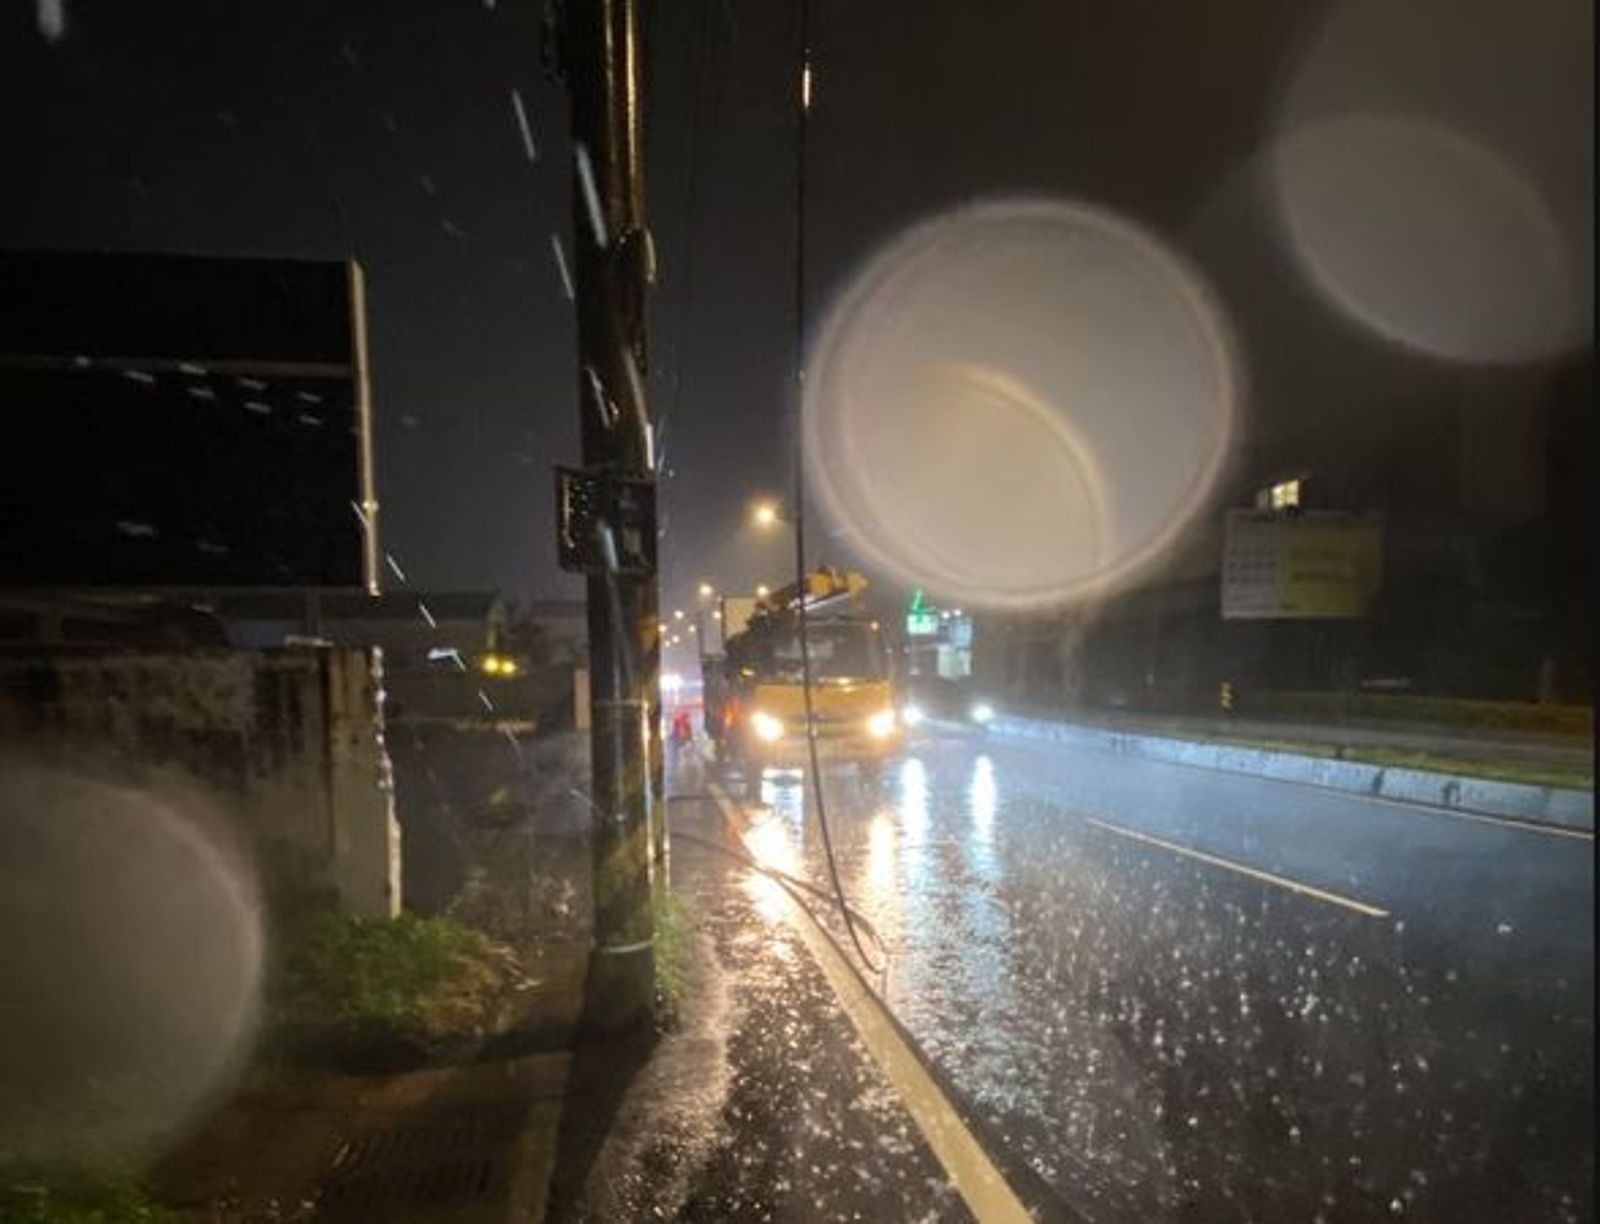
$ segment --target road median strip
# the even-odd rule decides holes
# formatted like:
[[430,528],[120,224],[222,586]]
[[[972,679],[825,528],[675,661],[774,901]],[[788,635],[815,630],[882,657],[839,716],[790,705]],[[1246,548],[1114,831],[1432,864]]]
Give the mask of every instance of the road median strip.
[[987,734],[1094,749],[1133,758],[1223,772],[1243,773],[1258,777],[1316,787],[1473,818],[1487,818],[1533,831],[1593,838],[1594,798],[1592,790],[1489,780],[1465,774],[1446,773],[1218,741],[1182,738],[1054,720],[1004,716],[993,719],[984,729]]

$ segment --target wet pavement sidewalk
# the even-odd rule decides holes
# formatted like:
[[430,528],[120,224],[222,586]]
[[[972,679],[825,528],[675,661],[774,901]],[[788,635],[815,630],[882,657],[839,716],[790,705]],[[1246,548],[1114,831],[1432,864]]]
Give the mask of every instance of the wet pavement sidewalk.
[[263,1057],[158,1166],[153,1176],[161,1198],[205,1224],[253,1224],[270,1221],[536,1222],[543,1214],[582,999],[589,926],[587,815],[578,787],[587,772],[584,744],[572,734],[540,737],[499,725],[443,726],[401,720],[389,728],[399,816],[403,827],[407,905],[423,914],[449,914],[516,952],[527,987],[493,1030],[440,1064],[347,1068]]
[[423,1224],[494,1224],[541,1219],[569,1062],[567,1053],[549,1052],[455,1066],[421,1069],[378,1076],[355,1076],[324,1070],[277,1068],[255,1073],[156,1177],[161,1197],[197,1224],[280,1224],[287,1221],[326,1221],[353,1224],[392,1220]]
[[[736,842],[713,799],[696,795],[671,802],[671,887],[688,910],[687,982],[676,1025],[650,1046],[620,1060],[615,1047],[579,1052],[573,1065],[549,1218],[564,1221],[846,1221],[859,1220],[959,1221],[973,1218],[897,1091],[865,1045],[794,923],[803,917],[779,884],[738,860]],[[679,774],[680,789],[706,786],[696,769]]]

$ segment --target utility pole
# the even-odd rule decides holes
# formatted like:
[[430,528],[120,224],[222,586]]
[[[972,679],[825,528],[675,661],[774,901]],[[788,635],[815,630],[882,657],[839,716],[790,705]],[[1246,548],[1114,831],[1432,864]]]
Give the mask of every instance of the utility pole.
[[597,1030],[623,1030],[647,1022],[653,1010],[654,970],[651,855],[653,757],[658,752],[659,646],[653,441],[646,392],[645,295],[652,272],[646,221],[642,153],[642,56],[635,0],[569,0],[557,10],[557,40],[568,87],[574,160],[574,249],[582,471],[562,475],[563,564],[585,571],[590,664],[594,945],[587,978],[585,1024]]

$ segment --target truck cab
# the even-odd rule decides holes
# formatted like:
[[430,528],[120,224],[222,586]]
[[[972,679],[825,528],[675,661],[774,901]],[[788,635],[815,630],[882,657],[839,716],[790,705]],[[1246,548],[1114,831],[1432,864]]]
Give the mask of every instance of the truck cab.
[[[765,769],[804,767],[809,759],[808,739],[814,736],[819,761],[854,763],[866,776],[874,776],[905,744],[905,729],[889,654],[880,624],[857,605],[866,581],[857,574],[819,569],[801,583],[761,600],[745,628],[728,639],[707,688],[707,726],[721,759],[739,769],[748,791],[757,792]],[[807,726],[807,663],[810,676],[810,722]],[[804,614],[804,651],[801,639],[802,610]]]

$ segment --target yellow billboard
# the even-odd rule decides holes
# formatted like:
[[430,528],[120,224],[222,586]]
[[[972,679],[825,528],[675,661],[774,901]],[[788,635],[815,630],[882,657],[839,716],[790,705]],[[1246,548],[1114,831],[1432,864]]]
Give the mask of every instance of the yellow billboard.
[[1278,511],[1231,510],[1226,519],[1222,577],[1222,614],[1224,619],[1351,619],[1369,615],[1382,583],[1382,521],[1379,516],[1329,512],[1284,513]]

